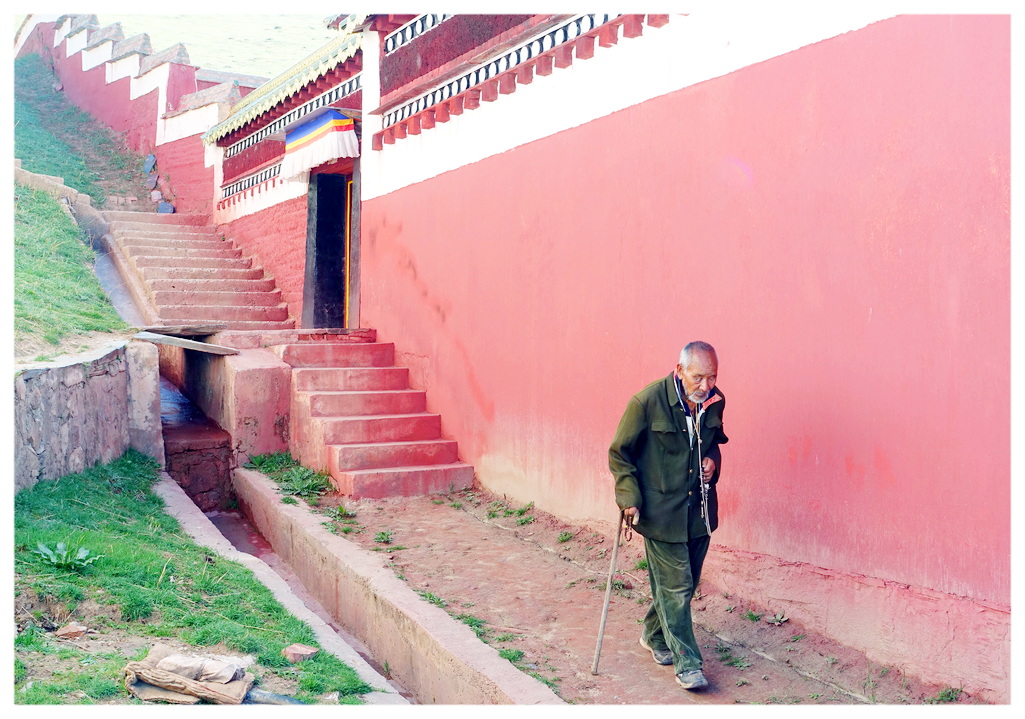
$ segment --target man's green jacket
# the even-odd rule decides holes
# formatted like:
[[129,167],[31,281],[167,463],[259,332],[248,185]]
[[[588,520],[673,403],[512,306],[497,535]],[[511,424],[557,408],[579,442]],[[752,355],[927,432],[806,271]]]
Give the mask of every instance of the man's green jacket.
[[[664,542],[682,542],[708,534],[701,513],[700,473],[697,461],[697,444],[692,448],[688,433],[685,406],[681,403],[675,384],[675,376],[672,372],[668,377],[652,383],[632,397],[621,419],[609,452],[609,465],[615,480],[616,502],[622,510],[634,506],[640,508],[636,530],[645,537]],[[716,485],[721,469],[720,445],[729,441],[723,430],[722,415],[726,399],[717,386],[705,407],[701,422],[701,457],[711,457],[716,466],[708,492],[709,523],[713,531],[718,525]]]

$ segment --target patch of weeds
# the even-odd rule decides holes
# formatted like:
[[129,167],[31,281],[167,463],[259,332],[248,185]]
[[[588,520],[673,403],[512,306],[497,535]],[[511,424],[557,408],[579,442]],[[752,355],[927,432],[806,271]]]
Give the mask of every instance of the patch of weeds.
[[732,647],[719,640],[715,648],[719,656],[719,660],[725,664],[740,669],[746,669],[752,665],[746,658],[732,655]]
[[802,640],[806,637],[806,634],[796,634],[791,637],[789,641],[794,642],[798,642]]
[[27,651],[33,651],[44,652],[49,648],[46,639],[46,633],[40,629],[34,624],[29,624],[22,632],[15,636],[14,641],[15,648]]
[[441,608],[445,608],[448,604],[448,602],[429,591],[423,590],[416,590],[417,594],[430,603]]
[[463,503],[456,501],[452,501],[449,506],[454,509],[461,509],[463,505],[461,504]]
[[375,536],[373,540],[377,543],[390,544],[393,538],[393,531],[388,530],[378,532]]
[[433,499],[430,501],[434,504],[438,505],[445,504],[445,500],[443,499]]
[[522,660],[524,653],[522,650],[510,649],[500,649],[499,652],[500,657],[514,663]]
[[386,552],[392,552],[405,550],[408,548],[403,545],[391,545],[393,546],[379,547],[370,547],[371,551]]
[[281,503],[285,504],[294,505],[298,505],[298,500],[294,496],[286,495],[281,498]]
[[755,622],[759,621],[762,617],[764,613],[756,613],[752,610],[748,610],[744,616],[751,621]]
[[531,523],[536,519],[533,515],[528,515],[526,516],[521,516],[516,519],[516,524],[522,526]]
[[766,619],[766,622],[774,625],[779,626],[788,621],[790,619],[785,616],[785,612],[781,612],[775,614],[772,618]]
[[337,535],[339,533],[339,529],[334,522],[327,521],[320,524],[333,534]]
[[729,606],[724,609],[728,613],[732,613],[735,611],[736,607],[734,604],[733,606]]
[[890,669],[889,667],[884,667],[880,672],[879,676],[882,677],[886,676],[889,673]]
[[963,693],[963,688],[948,687],[938,692],[935,697],[925,699],[923,703],[930,704],[954,703],[959,701]]
[[489,630],[486,627],[486,621],[472,615],[466,614],[457,614],[455,618],[470,627],[474,632],[478,638],[484,640]]
[[634,570],[648,570],[648,562],[646,558],[642,558],[635,563]]
[[65,542],[58,542],[52,551],[45,543],[37,542],[37,548],[31,552],[40,556],[43,563],[61,569],[76,571],[80,571],[97,560],[102,559],[104,555],[95,555],[85,547],[69,548]]
[[533,502],[531,502],[526,505],[515,510],[512,511],[516,516],[521,517],[531,510],[534,506]]
[[566,531],[564,531],[559,534],[557,538],[558,542],[563,543],[567,542],[574,537],[573,533]]
[[781,698],[776,696],[771,696],[767,701],[768,704],[796,704],[802,701],[802,697],[785,697]]
[[809,698],[813,700],[817,700],[821,698],[823,694],[819,693],[809,693]]
[[545,677],[536,671],[529,671],[527,674],[544,684],[554,691],[558,688],[556,682],[560,680],[557,678],[552,679]]
[[338,506],[326,508],[322,510],[322,513],[336,521],[351,520],[357,516],[355,511],[346,509],[344,506],[338,505]]
[[504,633],[495,637],[492,641],[499,642],[506,642],[515,640],[518,637],[514,634],[510,633]]

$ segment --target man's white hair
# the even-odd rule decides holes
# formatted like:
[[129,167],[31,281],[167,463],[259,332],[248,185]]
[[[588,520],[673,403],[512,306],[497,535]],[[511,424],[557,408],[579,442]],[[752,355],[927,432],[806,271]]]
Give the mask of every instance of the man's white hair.
[[709,343],[701,341],[694,341],[687,344],[681,351],[679,357],[679,364],[686,369],[689,365],[694,352],[701,351],[709,353],[715,358],[717,364],[717,355],[715,350]]

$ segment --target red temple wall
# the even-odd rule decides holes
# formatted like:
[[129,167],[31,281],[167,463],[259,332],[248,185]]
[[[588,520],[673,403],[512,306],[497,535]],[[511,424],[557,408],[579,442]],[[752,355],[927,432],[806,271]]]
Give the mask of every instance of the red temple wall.
[[396,346],[411,375],[486,485],[569,518],[614,518],[606,449],[630,394],[671,370],[681,345],[692,338],[711,341],[721,352],[720,383],[729,400],[717,544],[997,603],[1009,603],[1009,31],[1007,17],[899,17],[711,80],[363,203],[361,321]]

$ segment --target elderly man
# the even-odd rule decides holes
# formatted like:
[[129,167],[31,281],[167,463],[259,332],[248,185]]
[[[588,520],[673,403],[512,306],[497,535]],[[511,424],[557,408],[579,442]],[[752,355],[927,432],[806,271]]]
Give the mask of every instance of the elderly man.
[[616,500],[626,519],[644,538],[653,602],[644,620],[640,643],[651,652],[656,664],[673,665],[678,684],[691,691],[708,685],[702,670],[702,658],[692,626],[691,600],[697,586],[712,532],[718,525],[716,487],[721,465],[720,445],[727,442],[722,420],[725,397],[716,386],[718,361],[713,346],[697,340],[684,346],[674,372],[648,385],[631,398],[619,424],[609,452],[609,466],[615,478]]

